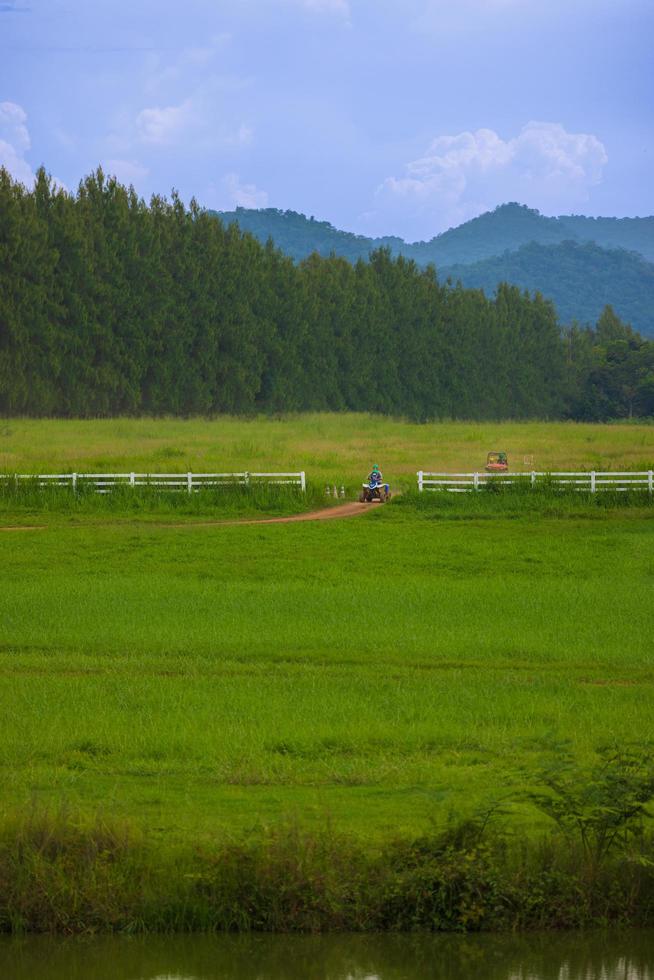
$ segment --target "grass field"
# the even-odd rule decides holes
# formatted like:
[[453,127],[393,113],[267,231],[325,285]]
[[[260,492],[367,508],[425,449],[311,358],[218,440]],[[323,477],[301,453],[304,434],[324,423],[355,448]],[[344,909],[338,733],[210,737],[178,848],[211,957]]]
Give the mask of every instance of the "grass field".
[[[298,504],[292,498],[214,503],[200,494],[180,523],[177,504],[82,501],[2,501],[0,524],[40,524],[42,529],[0,532],[0,755],[4,823],[41,806],[131,823],[161,850],[250,837],[253,830],[290,820],[318,833],[329,827],[376,846],[398,835],[408,840],[502,799],[511,825],[530,835],[547,824],[521,797],[540,765],[566,743],[581,764],[590,763],[601,744],[651,744],[654,684],[654,509],[646,498],[524,493],[422,496],[408,492],[389,505],[349,520],[298,524],[202,526],[201,521],[253,512],[287,513]],[[354,478],[362,457],[408,475],[420,465],[458,466],[496,441],[512,452],[549,446],[552,466],[652,465],[651,426],[414,426],[354,418],[318,418],[279,422],[10,422],[4,436],[5,468],[38,469],[149,467],[167,447],[190,445],[186,464],[310,466],[311,449],[319,475],[307,507],[321,499],[321,479]],[[374,437],[384,429],[388,441],[380,453]],[[263,450],[277,426],[281,442]]]
[[651,468],[654,463],[654,426],[647,424],[596,425],[572,423],[437,423],[421,425],[374,416],[346,414],[318,414],[274,419],[263,417],[247,420],[222,417],[214,420],[138,419],[73,421],[57,420],[6,420],[0,423],[0,472],[128,472],[133,470],[149,472],[306,470],[309,479],[319,483],[329,481],[355,485],[376,461],[391,481],[412,483],[417,470],[472,471],[483,468],[488,450],[507,450],[515,470]]
[[568,738],[582,758],[605,740],[641,740],[651,734],[654,681],[654,523],[650,507],[527,518],[418,510],[408,501],[357,519],[321,524],[188,528],[129,526],[57,527],[0,536],[2,646],[0,748],[6,806],[23,805],[33,797],[128,815],[154,833],[183,836],[242,829],[292,815],[365,834],[416,833],[434,819],[468,812],[494,796],[516,793],[556,742]]

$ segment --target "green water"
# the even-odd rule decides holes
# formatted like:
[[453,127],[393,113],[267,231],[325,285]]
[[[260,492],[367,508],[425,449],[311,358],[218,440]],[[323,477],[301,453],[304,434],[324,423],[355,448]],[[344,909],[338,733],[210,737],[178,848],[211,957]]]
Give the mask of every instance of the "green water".
[[649,980],[654,980],[654,932],[627,930],[619,932],[550,934],[522,936],[365,935],[297,936],[192,936],[74,939],[34,937],[0,940],[0,977],[4,980]]

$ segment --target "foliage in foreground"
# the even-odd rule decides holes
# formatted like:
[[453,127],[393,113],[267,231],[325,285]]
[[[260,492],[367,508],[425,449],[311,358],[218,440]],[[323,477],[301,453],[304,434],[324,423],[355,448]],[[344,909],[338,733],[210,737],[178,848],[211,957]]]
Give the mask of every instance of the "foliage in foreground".
[[535,804],[554,817],[564,834],[534,842],[511,840],[506,827],[489,830],[494,807],[474,818],[411,841],[397,839],[373,853],[355,839],[330,833],[311,834],[291,824],[260,832],[241,842],[218,841],[192,850],[158,853],[130,829],[99,819],[86,827],[65,812],[30,811],[0,830],[0,931],[54,932],[215,930],[287,932],[415,930],[464,931],[577,927],[613,923],[650,926],[654,921],[654,838],[644,830],[645,804],[654,794],[654,766],[648,752],[614,749],[602,751],[600,762],[589,773],[579,769],[568,755],[556,756],[544,777],[543,790],[530,793]]

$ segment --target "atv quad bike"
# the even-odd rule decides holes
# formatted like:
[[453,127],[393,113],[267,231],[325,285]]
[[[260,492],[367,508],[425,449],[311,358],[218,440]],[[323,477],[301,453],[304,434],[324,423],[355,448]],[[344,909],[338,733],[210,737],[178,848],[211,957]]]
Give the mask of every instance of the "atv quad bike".
[[374,480],[363,482],[359,500],[361,503],[386,502],[391,498],[390,486]]
[[487,472],[508,472],[508,458],[506,452],[489,452],[487,456],[487,460],[485,468]]

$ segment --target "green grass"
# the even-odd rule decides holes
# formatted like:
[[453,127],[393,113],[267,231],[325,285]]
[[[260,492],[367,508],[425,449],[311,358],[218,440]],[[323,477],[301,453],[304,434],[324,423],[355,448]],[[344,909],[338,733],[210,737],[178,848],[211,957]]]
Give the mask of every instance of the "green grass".
[[477,492],[469,491],[459,493],[426,490],[420,494],[415,487],[406,491],[394,500],[393,517],[398,520],[401,514],[410,520],[468,520],[472,518],[493,520],[499,517],[509,519],[566,518],[601,519],[605,516],[637,516],[639,512],[653,514],[654,498],[648,494],[646,487],[628,491],[606,490],[592,494],[588,490],[580,491],[566,489],[546,480],[533,488],[526,482],[518,484],[503,483],[499,480],[482,487]]
[[[654,920],[651,836],[636,856],[616,854],[599,870],[567,839],[542,843],[552,825],[524,796],[540,767],[566,744],[581,766],[592,766],[601,744],[651,746],[654,669],[654,506],[646,494],[580,494],[512,487],[472,494],[415,493],[415,469],[462,470],[481,468],[488,449],[507,449],[514,469],[650,469],[654,458],[654,429],[647,425],[593,426],[535,423],[417,425],[365,416],[316,415],[281,419],[21,421],[0,424],[0,471],[307,470],[308,494],[276,487],[173,495],[126,489],[107,496],[8,484],[0,493],[0,526],[24,528],[0,532],[0,764],[4,784],[0,814],[0,930],[28,928],[62,931],[227,928],[293,929],[496,929]],[[350,497],[373,460],[402,496],[351,521],[233,526],[230,521],[294,513],[328,504],[323,484],[345,483]],[[503,835],[480,843],[459,830],[499,800]]]
[[[654,523],[650,507],[607,508],[575,497],[560,514],[545,500],[539,512],[523,513],[490,494],[468,503],[443,496],[403,500],[355,520],[309,524],[229,527],[149,527],[139,523],[64,527],[0,534],[0,699],[0,749],[6,813],[35,800],[51,805],[64,800],[82,813],[104,812],[127,818],[154,840],[186,842],[233,835],[290,817],[317,829],[325,824],[367,840],[419,834],[433,822],[470,813],[492,798],[517,796],[555,742],[569,740],[582,761],[607,739],[621,743],[649,737],[654,679]],[[513,818],[527,828],[538,825],[535,813],[516,805]]]
[[507,450],[513,470],[596,469],[650,469],[654,464],[654,427],[648,423],[594,424],[534,422],[477,423],[447,422],[422,425],[362,414],[315,414],[275,418],[263,417],[247,420],[225,417],[211,419],[22,420],[10,419],[0,422],[0,472],[156,472],[272,470],[307,470],[307,476],[318,484],[328,481],[356,485],[374,461],[381,465],[386,477],[394,484],[413,485],[416,470],[472,471],[483,468],[488,450]]
[[55,524],[100,524],[138,521],[142,523],[204,522],[287,516],[319,509],[339,502],[339,498],[326,496],[324,488],[308,483],[305,493],[296,485],[252,484],[246,487],[237,485],[203,489],[192,494],[182,491],[169,491],[146,487],[116,486],[110,493],[98,494],[93,486],[81,484],[74,492],[71,487],[41,487],[35,479],[15,482],[12,478],[0,479],[0,527]]

